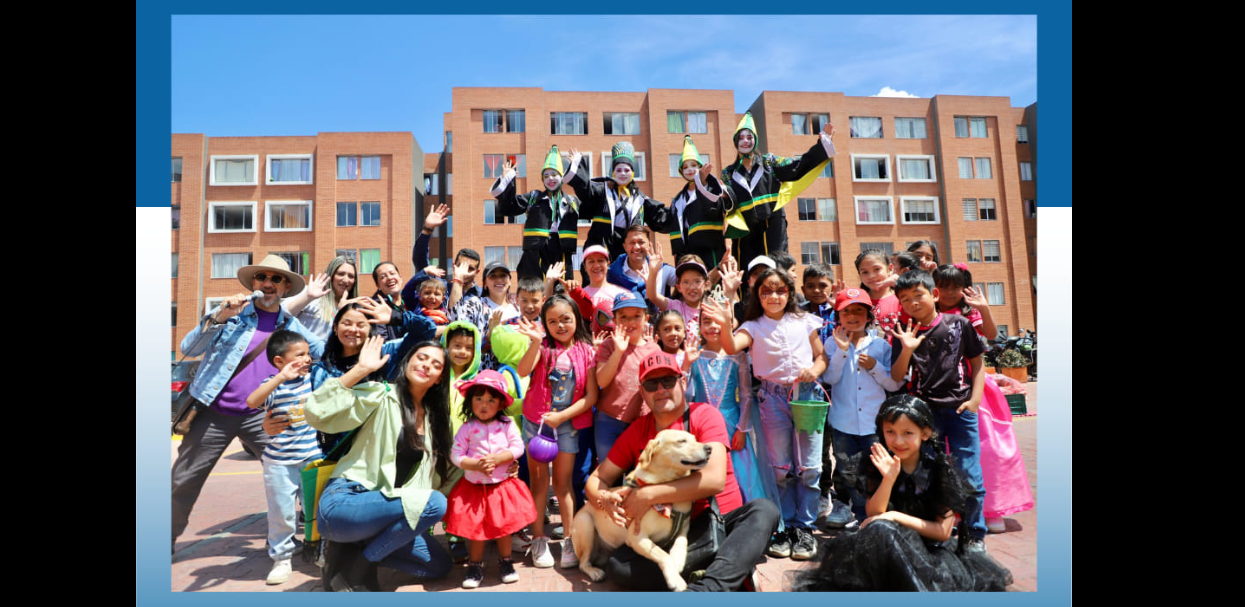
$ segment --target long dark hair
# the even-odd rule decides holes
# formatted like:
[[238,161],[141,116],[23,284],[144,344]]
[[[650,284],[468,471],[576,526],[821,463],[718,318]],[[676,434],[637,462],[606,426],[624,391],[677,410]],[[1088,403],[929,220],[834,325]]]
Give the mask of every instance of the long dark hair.
[[[970,271],[966,268],[960,268],[953,265],[947,265],[945,264],[938,267],[933,274],[933,278],[936,286],[940,288],[953,287],[958,287],[962,289],[973,286],[972,276]],[[961,314],[966,316],[971,312],[973,308],[967,304],[963,298],[962,298],[956,307],[960,310]]]
[[795,285],[787,271],[769,268],[758,276],[750,290],[748,301],[743,320],[747,321],[759,318],[765,314],[760,301],[761,285],[771,277],[778,277],[788,289],[788,295],[784,314],[803,314],[795,302]]
[[546,372],[552,371],[557,356],[561,351],[562,346],[553,338],[547,323],[546,314],[554,305],[564,305],[569,307],[576,323],[572,347],[578,344],[587,344],[591,346],[593,338],[587,322],[579,313],[577,305],[566,295],[559,293],[546,299],[540,311],[540,319],[546,335],[542,341],[543,350],[541,354]]
[[907,252],[914,253],[922,247],[927,247],[931,250],[933,257],[934,264],[940,264],[939,252],[936,243],[930,240],[923,239],[914,242],[909,245],[906,250]]
[[[336,330],[345,313],[351,310],[359,310],[362,314],[363,307],[357,303],[352,303],[341,308],[334,317],[329,336],[325,345],[322,361],[326,366],[344,373],[354,366],[357,362],[357,355],[347,357],[344,353],[342,343],[336,334]],[[383,371],[376,371],[368,376],[365,381],[381,381],[385,379]],[[377,325],[369,324],[369,337],[377,334]]]
[[487,392],[492,393],[499,401],[499,408],[494,419],[500,421],[509,423],[510,419],[505,413],[505,396],[490,386],[479,384],[475,384],[468,388],[464,395],[463,401],[460,408],[459,414],[463,421],[469,421],[475,419],[482,422],[475,414],[472,404],[473,399],[479,394]]
[[[438,341],[427,340],[416,344],[409,349],[399,364],[400,372],[394,383],[401,406],[402,422],[407,443],[411,448],[430,454],[434,460],[437,474],[443,479],[448,478],[450,467],[450,452],[452,447],[451,424],[449,408],[450,372],[445,368],[448,364],[448,355]],[[442,352],[444,362],[439,380],[428,389],[421,401],[431,432],[431,449],[428,448],[415,425],[414,402],[410,393],[410,383],[406,376],[406,369],[412,357],[419,351],[426,348],[434,348]]]

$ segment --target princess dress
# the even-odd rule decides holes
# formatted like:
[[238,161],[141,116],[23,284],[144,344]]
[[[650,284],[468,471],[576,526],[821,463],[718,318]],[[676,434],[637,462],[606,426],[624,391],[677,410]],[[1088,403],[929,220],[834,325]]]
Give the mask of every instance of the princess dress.
[[[759,472],[772,470],[765,455],[764,445],[757,442],[763,438],[752,429],[751,420],[759,419],[750,388],[746,384],[741,388],[741,381],[750,383],[751,379],[746,367],[746,354],[741,352],[730,356],[705,350],[692,365],[688,402],[707,402],[718,408],[732,437],[741,417],[741,394],[744,406],[751,406],[744,449],[731,452],[732,463],[737,482],[745,502],[760,497],[766,497],[778,504],[778,493],[774,475]],[[741,362],[745,363],[741,373]]]
[[989,518],[1000,518],[1006,515],[1032,509],[1034,505],[1028,475],[1015,435],[1010,408],[998,384],[987,374],[985,380],[983,396],[978,412],[979,433],[981,444],[981,461],[983,483],[986,493],[983,504],[984,517]]

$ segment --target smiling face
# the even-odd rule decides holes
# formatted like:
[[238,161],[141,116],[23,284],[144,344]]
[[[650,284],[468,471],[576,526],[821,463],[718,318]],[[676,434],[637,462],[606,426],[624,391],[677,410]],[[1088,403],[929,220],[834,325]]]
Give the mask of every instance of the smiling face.
[[444,351],[439,347],[427,346],[418,350],[411,355],[404,373],[411,386],[424,390],[436,383],[440,379],[445,359]]
[[872,291],[877,291],[877,285],[891,275],[891,266],[881,261],[875,257],[871,256],[864,258],[857,268],[863,283]]
[[[653,372],[644,377],[644,381],[653,380],[666,380],[654,382],[656,390],[650,392],[643,385],[640,390],[643,400],[654,414],[659,415],[672,413],[679,410],[685,403],[682,383],[674,372],[667,369],[661,369]],[[665,383],[671,383],[666,378],[675,377],[672,387],[666,387]]]
[[750,154],[755,147],[755,137],[751,130],[745,129],[740,132],[736,145],[738,152],[744,155]]
[[392,296],[399,294],[402,290],[403,282],[396,266],[392,264],[385,264],[377,270],[377,286],[385,294]]
[[631,182],[633,178],[633,174],[631,165],[624,163],[615,163],[613,170],[613,180],[621,186],[624,186]]
[[861,303],[854,303],[837,312],[837,320],[839,325],[843,327],[849,334],[863,332],[867,324],[869,316],[870,308]]
[[802,288],[805,298],[814,304],[820,306],[828,301],[828,295],[832,286],[830,279],[826,277],[807,277],[803,283]]
[[552,169],[547,169],[542,172],[542,181],[546,189],[550,191],[557,190],[560,186],[562,182],[562,176]]
[[722,326],[701,315],[699,327],[706,349],[713,351],[720,349],[722,330]]
[[428,280],[421,286],[419,294],[420,298],[420,307],[427,309],[439,309],[444,299],[445,288],[443,283],[438,280]]
[[643,326],[647,321],[647,315],[646,311],[632,307],[627,307],[620,310],[616,310],[614,316],[615,325],[622,328],[629,338],[632,343],[634,343],[643,336]]
[[448,341],[447,346],[450,362],[456,373],[460,373],[465,370],[471,363],[474,358],[475,352],[474,338],[470,335],[462,334],[451,337]]
[[689,182],[694,180],[695,174],[699,171],[701,166],[699,162],[688,159],[681,164],[681,174]]
[[311,357],[308,342],[299,340],[292,343],[288,346],[282,354],[273,357],[273,364],[279,371],[292,362],[301,362],[303,366],[300,371],[300,375],[307,375],[310,370]]
[[706,282],[704,275],[697,270],[690,269],[685,271],[680,275],[677,287],[682,296],[683,301],[689,305],[694,307],[698,305],[704,293]]
[[762,309],[767,316],[774,319],[781,318],[785,312],[790,294],[787,284],[777,276],[771,275],[758,285],[757,291]]
[[344,356],[352,356],[358,354],[371,331],[371,326],[362,312],[358,310],[348,310],[343,313],[334,329],[336,335],[342,346]]
[[502,400],[492,389],[477,389],[472,399],[472,412],[475,418],[484,422],[492,421],[499,411],[501,406]]
[[[256,302],[260,308],[269,309],[279,305],[280,301],[290,289],[290,282],[285,276],[269,271],[256,272],[252,280],[253,290],[259,290],[264,294],[262,298]],[[275,284],[274,281],[280,281],[280,284]]]
[[490,297],[495,299],[504,298],[507,293],[511,278],[510,272],[505,269],[496,269],[486,277],[486,283]]
[[592,285],[598,285],[605,280],[608,272],[609,262],[605,256],[597,254],[590,257],[583,262],[584,266],[587,270]]
[[546,334],[553,338],[555,342],[563,346],[570,346],[574,338],[578,320],[576,311],[564,303],[556,302],[545,312],[544,323]]
[[923,262],[936,263],[935,255],[931,247],[927,245],[923,245],[910,252],[919,258]]
[[945,311],[950,310],[960,305],[963,300],[963,294],[964,288],[958,285],[952,284],[947,285],[942,285],[937,288],[939,293],[937,300],[939,311]]
[[661,320],[656,329],[657,336],[665,351],[672,353],[678,350],[683,343],[686,335],[686,330],[683,322],[678,317],[672,316],[667,316]]
[[898,456],[906,469],[912,469],[919,461],[921,443],[929,439],[933,432],[927,428],[921,428],[905,415],[901,415],[894,422],[884,421],[882,427],[884,438],[886,445],[894,455]]
[[926,289],[924,285],[918,285],[899,292],[896,295],[904,311],[915,320],[923,325],[927,325],[931,323],[938,313],[935,307],[940,290],[936,287],[932,293]]
[[539,317],[539,312],[544,300],[543,293],[537,292],[531,292],[520,290],[517,298],[520,311],[524,318],[534,321]]
[[629,232],[624,242],[624,249],[627,254],[629,262],[636,260],[640,260],[647,255],[649,243],[647,236],[641,231]]
[[353,287],[356,281],[356,268],[351,264],[345,263],[338,267],[331,278],[332,287],[335,294],[339,299]]

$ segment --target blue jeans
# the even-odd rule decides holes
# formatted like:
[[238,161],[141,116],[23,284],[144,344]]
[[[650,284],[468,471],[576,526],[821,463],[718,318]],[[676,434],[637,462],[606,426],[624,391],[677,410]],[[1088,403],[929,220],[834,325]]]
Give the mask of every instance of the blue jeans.
[[835,490],[839,500],[848,502],[857,521],[863,521],[866,517],[866,497],[854,486],[847,486],[840,474],[850,458],[859,453],[869,451],[874,443],[878,443],[877,434],[857,435],[841,432],[832,428],[830,429],[835,460]]
[[613,445],[630,424],[615,419],[604,413],[597,411],[594,415],[594,426],[595,450],[598,461],[605,461]]
[[[935,425],[948,446],[955,466],[960,471],[973,489],[966,502],[964,517],[970,526],[970,533],[973,538],[984,539],[987,533],[983,509],[985,493],[980,462],[981,453],[977,413],[967,411],[957,414],[954,408],[933,409]],[[945,449],[939,440],[936,448]]]
[[297,498],[301,489],[301,469],[312,460],[293,463],[274,463],[266,457],[261,457],[268,510],[267,514],[268,530],[268,554],[274,561],[292,558],[296,545],[294,539],[297,522]]
[[318,523],[322,535],[331,541],[344,543],[359,542],[367,543],[362,553],[368,561],[401,571],[420,578],[441,578],[449,573],[452,563],[449,555],[431,535],[430,530],[445,514],[447,503],[445,496],[434,490],[431,495],[416,528],[412,529],[407,522],[400,499],[386,497],[379,491],[369,491],[359,483],[338,477],[327,484],[320,499]]
[[[806,432],[795,429],[789,395],[790,387],[763,380],[758,396],[762,430],[766,443],[766,451],[775,474],[782,520],[787,528],[812,528],[817,516],[824,432]],[[799,397],[807,394],[814,384],[801,384]]]

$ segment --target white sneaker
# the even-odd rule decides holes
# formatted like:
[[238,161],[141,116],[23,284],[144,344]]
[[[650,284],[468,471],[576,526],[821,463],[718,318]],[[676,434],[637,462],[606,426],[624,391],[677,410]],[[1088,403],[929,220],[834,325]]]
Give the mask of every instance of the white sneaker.
[[531,555],[533,566],[537,568],[550,568],[554,566],[554,560],[549,548],[549,538],[543,535],[535,537],[529,551]]
[[1005,520],[1001,517],[997,518],[986,518],[986,525],[989,533],[1003,533],[1007,531]]
[[285,583],[289,578],[292,571],[291,560],[287,558],[275,561],[273,566],[266,578],[266,584],[271,585],[277,585]]
[[561,541],[561,548],[560,567],[564,569],[571,569],[579,566],[579,561],[576,555],[571,537],[568,537]]
[[525,528],[512,535],[512,553],[523,553],[528,551],[533,541],[532,532]]

